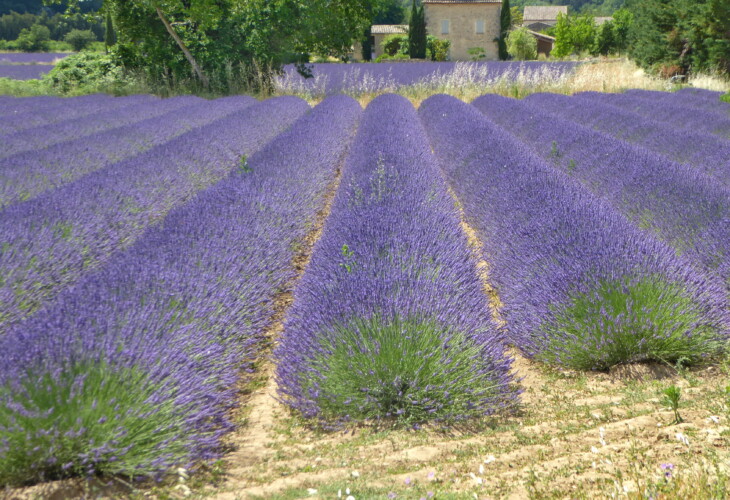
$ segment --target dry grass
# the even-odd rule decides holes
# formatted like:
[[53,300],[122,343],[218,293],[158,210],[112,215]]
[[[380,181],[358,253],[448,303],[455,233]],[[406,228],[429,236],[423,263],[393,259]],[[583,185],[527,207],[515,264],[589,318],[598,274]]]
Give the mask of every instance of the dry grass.
[[[681,88],[665,80],[649,75],[634,63],[626,59],[602,58],[580,64],[574,71],[564,74],[547,68],[541,71],[510,72],[495,78],[486,78],[488,69],[471,63],[458,64],[453,71],[409,86],[399,86],[387,80],[377,81],[362,74],[364,83],[358,84],[353,80],[352,90],[348,93],[364,107],[378,95],[390,92],[406,96],[416,107],[431,95],[443,93],[454,96],[466,102],[470,102],[479,96],[490,93],[519,98],[535,93],[543,92],[571,94],[585,91],[620,92],[630,89],[639,89],[665,91]],[[315,104],[324,99],[324,80],[312,90],[290,83],[279,88],[277,95],[292,94],[297,95]],[[718,75],[694,75],[686,85],[718,91],[729,91],[730,81]]]

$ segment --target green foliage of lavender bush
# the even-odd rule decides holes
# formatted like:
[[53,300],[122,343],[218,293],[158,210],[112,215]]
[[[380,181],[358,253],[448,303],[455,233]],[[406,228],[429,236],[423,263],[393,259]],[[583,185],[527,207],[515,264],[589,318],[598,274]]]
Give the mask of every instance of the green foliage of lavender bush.
[[355,421],[387,419],[398,425],[408,426],[427,421],[453,422],[456,416],[460,419],[484,416],[485,412],[482,401],[497,393],[498,374],[475,369],[484,365],[482,350],[462,333],[440,325],[436,321],[413,318],[397,318],[388,322],[378,315],[367,319],[355,319],[348,324],[335,327],[333,332],[321,336],[322,349],[329,354],[320,356],[314,363],[314,368],[324,376],[317,381],[322,397],[318,402],[324,418],[345,418]]
[[112,369],[107,365],[87,362],[73,366],[56,378],[47,373],[39,377],[25,376],[19,388],[0,387],[0,486],[16,486],[67,477],[92,474],[118,475],[130,478],[153,475],[159,471],[154,468],[155,460],[164,457],[177,457],[182,465],[189,454],[189,447],[180,430],[185,424],[183,411],[175,405],[174,397],[159,397],[165,390],[150,383],[142,371],[134,369]]
[[703,311],[681,286],[667,282],[659,278],[647,278],[634,282],[622,280],[602,283],[596,291],[575,295],[568,305],[555,312],[551,321],[537,334],[547,339],[546,348],[537,356],[542,360],[580,370],[605,370],[615,365],[634,362],[653,361],[673,364],[681,359],[688,364],[694,364],[721,351],[723,344],[716,327],[702,324]]
[[720,97],[720,100],[724,102],[730,103],[730,92],[725,94]]

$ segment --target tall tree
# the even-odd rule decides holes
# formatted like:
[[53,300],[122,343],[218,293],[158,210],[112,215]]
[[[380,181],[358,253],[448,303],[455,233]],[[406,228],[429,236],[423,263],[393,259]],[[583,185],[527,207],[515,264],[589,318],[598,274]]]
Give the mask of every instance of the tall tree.
[[412,59],[424,59],[426,56],[426,46],[427,38],[425,17],[425,13],[423,5],[418,6],[416,0],[412,0],[412,6],[409,27],[408,40],[409,38],[409,54]]
[[498,40],[498,51],[500,60],[507,60],[509,57],[506,40],[512,24],[511,17],[511,9],[509,0],[502,0],[500,15],[500,32]]
[[[283,63],[301,61],[308,51],[345,58],[350,51],[353,43],[369,24],[373,0],[106,0],[106,5],[111,11],[118,38],[117,53],[125,66],[145,71],[152,80],[174,82],[188,79],[192,75],[203,86],[224,87],[230,83],[231,69],[245,73],[253,84],[270,82],[273,74]],[[80,0],[68,0],[71,8],[78,7]],[[62,0],[44,0],[50,3]]]
[[105,34],[105,44],[107,53],[111,47],[116,43],[116,33],[115,33],[112,19],[111,12],[107,11],[106,15]]
[[669,74],[678,71],[685,73],[692,72],[717,70],[730,73],[730,0],[632,0],[626,5],[635,18],[630,30],[629,56],[645,68]]

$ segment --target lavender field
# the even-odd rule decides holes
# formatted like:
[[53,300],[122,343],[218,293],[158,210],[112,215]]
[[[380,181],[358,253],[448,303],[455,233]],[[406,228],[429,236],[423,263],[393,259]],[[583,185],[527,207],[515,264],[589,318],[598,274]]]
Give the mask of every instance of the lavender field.
[[[519,410],[537,387],[523,372],[526,361],[566,373],[606,373],[619,367],[650,363],[684,367],[713,365],[725,353],[730,327],[730,104],[719,102],[719,92],[534,95],[521,101],[488,94],[469,104],[447,95],[433,95],[416,108],[404,96],[381,94],[363,109],[352,97],[331,94],[314,106],[293,95],[260,100],[239,96],[208,101],[195,97],[0,97],[0,490],[73,477],[115,477],[136,481],[207,469],[230,452],[230,435],[242,426],[239,413],[258,403],[241,396],[241,383],[257,378],[274,388],[278,411],[319,432],[361,424],[413,429],[429,426],[452,429],[493,418],[525,419]],[[403,63],[378,76],[405,86],[437,74]],[[325,94],[341,92],[353,76],[330,73],[321,90]],[[528,71],[504,66],[496,72]]]

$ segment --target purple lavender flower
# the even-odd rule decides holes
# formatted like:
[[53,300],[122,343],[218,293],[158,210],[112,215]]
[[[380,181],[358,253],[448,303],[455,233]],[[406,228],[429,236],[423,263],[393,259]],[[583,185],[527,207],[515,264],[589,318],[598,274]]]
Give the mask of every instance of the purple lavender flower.
[[511,405],[515,398],[510,386],[509,359],[505,357],[494,327],[459,218],[415,110],[405,98],[388,94],[371,101],[344,167],[342,180],[321,238],[315,246],[311,262],[297,288],[294,303],[287,316],[284,334],[275,353],[279,394],[283,401],[306,416],[326,420],[397,420],[408,425],[424,421],[451,421],[487,414]]

